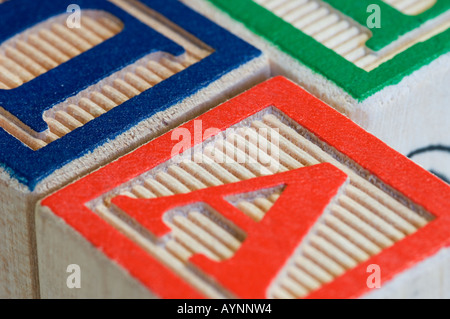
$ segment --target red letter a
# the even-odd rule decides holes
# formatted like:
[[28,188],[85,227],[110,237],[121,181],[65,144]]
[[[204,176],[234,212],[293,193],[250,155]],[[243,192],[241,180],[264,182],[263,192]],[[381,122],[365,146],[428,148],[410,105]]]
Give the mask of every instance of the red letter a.
[[[236,183],[195,191],[190,193],[153,199],[136,199],[120,196],[113,199],[113,203],[135,219],[155,235],[160,236],[167,234],[170,230],[164,223],[162,219],[164,213],[171,209],[197,202],[203,202],[208,204],[247,233],[247,237],[240,248],[232,258],[221,262],[217,262],[209,259],[203,255],[195,255],[189,260],[205,273],[237,297],[246,298],[266,298],[267,290],[274,278],[282,268],[330,202],[337,194],[339,189],[348,178],[345,174],[330,164],[321,164],[315,166],[303,168],[275,175],[266,176]],[[223,197],[270,188],[279,185],[285,185],[283,193],[259,223],[255,222],[226,201]]]

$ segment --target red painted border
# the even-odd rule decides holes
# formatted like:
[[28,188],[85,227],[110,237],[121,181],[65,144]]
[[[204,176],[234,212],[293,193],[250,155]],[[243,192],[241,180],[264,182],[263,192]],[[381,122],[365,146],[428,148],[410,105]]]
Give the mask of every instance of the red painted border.
[[[325,142],[357,163],[382,181],[431,213],[437,218],[421,229],[334,280],[309,296],[311,298],[349,298],[361,296],[369,290],[366,285],[367,274],[366,269],[369,264],[379,264],[382,270],[381,279],[385,282],[422,260],[436,253],[442,248],[450,246],[450,186],[440,180],[362,129],[350,120],[283,77],[277,77],[259,85],[197,118],[203,121],[203,131],[208,128],[218,128],[222,131],[269,106],[274,106]],[[165,298],[197,298],[201,295],[169,269],[155,259],[87,208],[84,204],[170,159],[172,149],[179,141],[171,141],[171,131],[116,161],[59,191],[42,201],[42,205],[48,207],[58,216],[62,218],[95,246],[126,269],[152,291],[157,291],[159,296]],[[194,120],[181,126],[193,132]]]

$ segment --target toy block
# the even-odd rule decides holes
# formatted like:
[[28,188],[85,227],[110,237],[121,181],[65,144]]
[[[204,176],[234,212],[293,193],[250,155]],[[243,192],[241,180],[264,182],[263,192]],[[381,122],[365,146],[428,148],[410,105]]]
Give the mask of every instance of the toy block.
[[258,50],[175,0],[110,1],[96,0],[82,0],[77,2],[78,8],[71,8],[71,1],[51,1],[11,0],[0,4],[0,243],[0,297],[38,297],[34,216],[36,202],[58,188],[163,133],[268,77],[270,72],[266,57]]
[[187,4],[266,52],[272,60],[273,74],[285,75],[300,84],[312,93],[406,156],[425,150],[431,153],[410,158],[427,169],[431,169],[446,180],[450,180],[450,111],[448,107],[450,75],[450,2],[446,0],[366,0],[360,1],[344,0],[182,0]]
[[[449,269],[450,186],[368,133],[346,117],[285,78],[277,77],[263,83],[152,141],[42,200],[37,206],[36,219],[41,298],[141,297],[190,298],[210,297],[274,298],[450,297]],[[66,271],[71,264],[78,272]]]

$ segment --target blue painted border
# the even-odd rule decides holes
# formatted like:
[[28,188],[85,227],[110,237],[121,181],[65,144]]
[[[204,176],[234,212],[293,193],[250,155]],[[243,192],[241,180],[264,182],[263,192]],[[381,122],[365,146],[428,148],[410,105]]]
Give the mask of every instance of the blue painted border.
[[[141,0],[141,2],[164,16],[214,49],[215,52],[198,63],[179,73],[117,107],[58,140],[37,151],[33,151],[2,129],[0,131],[0,164],[12,175],[32,190],[36,184],[57,169],[90,152],[134,126],[143,120],[150,117],[156,113],[164,110],[198,91],[232,70],[261,55],[260,51],[195,12],[177,0]],[[82,60],[82,55],[96,55],[97,60],[101,52],[95,48],[104,50],[102,59],[108,58],[109,50],[122,49],[123,55],[129,50],[138,50],[135,46],[144,46],[140,37],[131,48],[128,39],[119,36],[126,33],[126,26],[122,33],[74,59]],[[90,3],[89,8],[94,3],[102,3],[107,7],[107,11],[121,19],[125,24],[129,17],[122,10],[110,3],[99,0],[79,0],[78,3]],[[41,3],[45,1],[21,0],[15,0],[1,5],[1,16],[19,3],[23,4]],[[167,40],[161,40],[154,44],[176,55],[181,53],[178,46],[172,44]],[[44,81],[39,77],[22,86],[35,82],[41,82],[37,87],[48,95],[57,94],[53,91],[48,91]],[[74,72],[78,72],[79,64],[75,63],[69,64]],[[115,65],[115,71],[124,67],[128,64]],[[56,76],[60,67],[48,72]],[[35,119],[28,119],[35,127],[39,126]],[[42,7],[43,12],[54,9]],[[78,88],[76,92],[71,93],[68,97],[77,93],[82,88]],[[119,40],[128,42],[118,43]],[[20,30],[16,25],[15,30]],[[6,39],[0,35],[0,39]],[[84,84],[84,88],[89,85]]]
[[[120,69],[155,51],[162,51],[177,55],[184,53],[184,49],[114,5],[103,0],[78,0],[77,4],[85,10],[104,10],[114,15],[124,23],[124,29],[119,34],[96,46],[84,53],[49,71],[35,79],[15,89],[9,90],[0,90],[0,105],[11,113],[35,131],[42,132],[48,128],[42,117],[43,112],[85,88],[114,73]],[[57,4],[52,0],[29,1],[25,0],[15,0],[7,3],[5,13],[1,14],[0,25],[0,43],[30,27],[57,15],[64,13],[73,0],[58,0]],[[134,36],[139,33],[139,37]]]

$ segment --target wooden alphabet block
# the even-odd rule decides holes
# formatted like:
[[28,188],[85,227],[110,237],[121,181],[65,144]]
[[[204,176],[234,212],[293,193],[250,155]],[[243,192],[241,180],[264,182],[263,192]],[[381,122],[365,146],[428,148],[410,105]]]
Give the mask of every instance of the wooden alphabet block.
[[296,81],[316,96],[348,116],[358,124],[425,168],[434,172],[445,180],[450,181],[450,116],[448,84],[450,80],[450,2],[445,0],[324,0],[182,0],[192,7],[268,53],[272,63],[274,74],[282,74]]
[[175,0],[110,1],[98,0],[81,0],[76,2],[80,10],[67,11],[73,1],[51,1],[11,0],[0,4],[0,251],[0,297],[38,297],[34,211],[37,200],[73,180],[125,153],[142,143],[170,129],[269,76],[268,61],[260,51]]
[[[365,131],[350,120],[285,78],[276,77],[254,88],[142,146],[131,153],[47,197],[38,205],[36,217],[41,293],[42,298],[69,297],[139,297],[192,298],[206,297],[277,298],[433,297],[450,297],[449,274],[450,186]],[[68,265],[76,265],[80,275],[77,288],[68,289]]]

